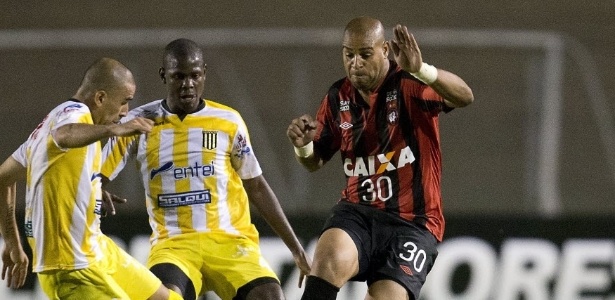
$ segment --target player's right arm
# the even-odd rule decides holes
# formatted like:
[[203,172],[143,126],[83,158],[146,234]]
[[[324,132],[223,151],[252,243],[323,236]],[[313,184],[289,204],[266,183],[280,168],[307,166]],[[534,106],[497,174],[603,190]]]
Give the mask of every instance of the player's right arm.
[[137,117],[125,123],[117,124],[99,125],[79,123],[72,123],[61,126],[51,133],[57,145],[61,148],[74,148],[83,147],[100,140],[115,136],[129,136],[144,133],[149,133],[154,125],[153,121],[142,117]]
[[287,135],[291,143],[295,149],[295,156],[298,162],[302,164],[305,168],[311,172],[318,170],[324,165],[324,161],[320,157],[313,149],[313,141],[317,127],[317,122],[311,116],[306,114],[292,120],[291,123],[287,129]]
[[5,245],[2,255],[3,266],[2,269],[2,279],[7,279],[7,286],[14,288],[18,288],[24,285],[26,278],[29,260],[22,247],[15,215],[16,191],[16,182],[18,179],[25,178],[26,168],[11,156],[0,166],[0,232],[3,237]]

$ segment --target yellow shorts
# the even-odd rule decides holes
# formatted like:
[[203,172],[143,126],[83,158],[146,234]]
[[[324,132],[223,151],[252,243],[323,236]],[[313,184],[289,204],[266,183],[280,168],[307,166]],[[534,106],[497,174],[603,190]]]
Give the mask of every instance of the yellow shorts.
[[108,237],[104,236],[101,240],[101,247],[104,254],[104,258],[85,269],[73,270],[53,270],[41,272],[37,275],[43,290],[50,299],[94,299],[131,299],[136,300],[149,298],[160,286],[162,282],[144,266],[120,248]]
[[244,236],[233,236],[222,233],[191,233],[177,236],[161,241],[152,248],[146,265],[150,267],[162,263],[170,263],[177,266],[189,277],[193,284],[197,295],[201,295],[208,291],[213,291],[222,299],[232,299],[236,294],[238,289],[253,280],[262,277],[270,277],[280,281],[269,265],[262,256],[258,243]]

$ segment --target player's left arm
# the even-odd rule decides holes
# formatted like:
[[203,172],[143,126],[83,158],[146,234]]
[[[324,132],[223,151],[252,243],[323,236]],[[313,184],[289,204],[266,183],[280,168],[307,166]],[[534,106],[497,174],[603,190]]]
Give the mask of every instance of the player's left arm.
[[431,65],[424,63],[420,49],[414,36],[408,31],[407,27],[399,24],[394,28],[394,37],[389,43],[393,53],[394,58],[401,68],[410,73],[419,80],[428,85],[440,95],[445,100],[445,104],[450,107],[463,107],[473,103],[474,97],[471,88],[467,85],[465,81],[455,74],[445,70],[439,69]]
[[5,244],[2,254],[2,261],[3,263],[1,276],[3,280],[7,278],[7,286],[13,288],[18,288],[24,285],[26,278],[29,262],[28,258],[22,247],[15,215],[16,195],[16,181],[25,177],[26,169],[16,160],[11,155],[0,167],[0,233],[2,234]]
[[304,277],[309,274],[311,267],[311,262],[297,238],[282,209],[276,196],[263,176],[259,175],[258,177],[243,180],[243,184],[248,196],[250,203],[252,203],[269,225],[283,241],[292,253],[296,264],[301,269],[301,274],[299,284],[300,288]]
[[97,141],[103,140],[115,136],[131,136],[150,132],[153,126],[153,121],[145,118],[137,117],[127,122],[119,124],[98,124],[76,123],[71,123],[63,125],[52,131],[52,135],[57,145],[62,148],[77,148],[86,146]]
[[430,85],[438,94],[444,98],[447,106],[452,107],[464,107],[472,103],[474,99],[474,97],[471,89],[463,79],[451,72],[442,69],[438,69],[437,79],[432,83]]

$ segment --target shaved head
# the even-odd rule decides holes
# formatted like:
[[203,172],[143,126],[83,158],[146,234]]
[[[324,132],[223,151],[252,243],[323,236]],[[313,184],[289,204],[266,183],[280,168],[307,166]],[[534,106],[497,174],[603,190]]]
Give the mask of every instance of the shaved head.
[[166,66],[169,60],[173,60],[187,58],[198,59],[202,60],[203,56],[202,50],[197,43],[191,40],[183,38],[175,40],[171,42],[165,47],[163,55],[163,66],[167,67]]
[[385,39],[384,29],[382,24],[379,20],[369,17],[362,16],[351,20],[347,25],[344,31],[344,40],[354,39],[358,38],[366,42],[374,45],[377,43],[383,43]]
[[388,55],[389,47],[385,37],[383,25],[379,20],[369,17],[358,17],[350,21],[345,28],[342,46],[343,61],[345,70],[348,78],[356,89],[367,99],[369,94],[375,90],[384,79],[389,69],[389,65]]
[[98,91],[103,90],[109,92],[111,92],[126,85],[135,85],[133,76],[130,70],[117,60],[109,58],[101,58],[94,62],[87,70],[83,78],[80,86],[74,98],[84,101],[88,98],[90,98]]
[[90,110],[94,124],[108,124],[116,122],[128,112],[128,101],[132,100],[134,96],[136,85],[131,71],[125,66],[117,60],[110,58],[102,58],[95,61],[86,71],[80,86],[75,94],[73,98],[87,105]]

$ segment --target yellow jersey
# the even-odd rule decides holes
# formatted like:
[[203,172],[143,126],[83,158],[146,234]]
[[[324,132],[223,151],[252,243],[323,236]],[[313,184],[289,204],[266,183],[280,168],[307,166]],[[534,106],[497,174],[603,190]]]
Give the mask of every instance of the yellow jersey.
[[210,100],[203,100],[205,105],[201,105],[201,109],[182,118],[176,114],[171,113],[163,100],[157,100],[131,110],[122,122],[139,116],[153,120],[155,124],[150,133],[129,137],[112,138],[103,150],[103,157],[102,175],[113,180],[124,167],[130,158],[134,158],[141,173],[150,225],[152,229],[151,243],[155,244],[160,240],[186,233],[205,233],[212,232],[233,235],[244,235],[258,243],[258,233],[251,222],[248,198],[241,181],[262,175],[262,171],[253,151],[246,126],[240,114],[234,109]]
[[86,268],[96,261],[102,258],[102,252],[99,242],[101,235],[100,227],[101,189],[100,171],[101,163],[101,143],[97,142],[81,148],[63,149],[58,147],[52,136],[53,131],[61,126],[72,123],[94,124],[88,106],[77,101],[70,100],[63,103],[52,110],[30,135],[26,141],[11,155],[27,169],[26,186],[25,229],[27,238],[33,252],[33,272],[62,269],[67,270]]

